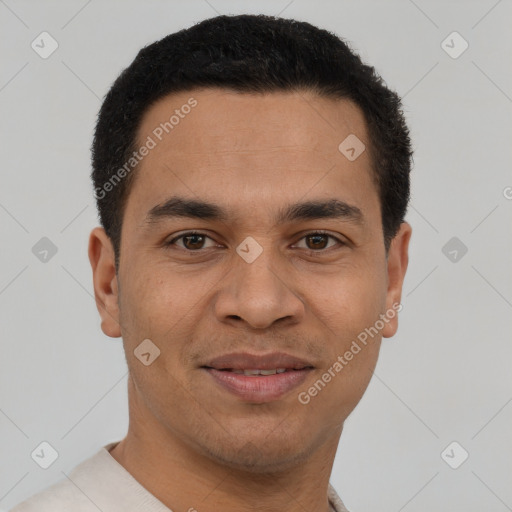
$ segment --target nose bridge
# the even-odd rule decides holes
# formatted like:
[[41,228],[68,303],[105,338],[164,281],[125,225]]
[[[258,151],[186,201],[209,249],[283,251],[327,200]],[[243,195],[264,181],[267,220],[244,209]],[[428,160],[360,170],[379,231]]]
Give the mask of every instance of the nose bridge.
[[263,328],[270,327],[275,321],[288,317],[297,321],[302,314],[303,303],[293,291],[292,285],[288,281],[284,266],[280,265],[279,258],[269,246],[261,247],[257,256],[253,259],[244,256],[252,253],[254,257],[257,248],[252,240],[245,240],[237,249],[238,254],[233,264],[233,268],[229,275],[229,280],[222,289],[216,304],[216,312],[220,320],[235,317],[244,321],[254,328]]
[[276,258],[272,256],[271,249],[266,249],[255,261],[248,263],[242,260],[236,264],[235,274],[237,274],[237,282],[240,286],[236,289],[238,294],[244,294],[252,296],[262,295],[276,301],[282,293],[282,288],[286,288],[285,282],[285,276],[279,276],[279,266],[276,261]]
[[[261,247],[260,251],[256,258],[252,261],[246,259],[242,256],[235,264],[236,284],[235,296],[240,300],[244,299],[244,302],[256,301],[269,304],[274,303],[278,303],[282,298],[284,290],[287,288],[284,282],[285,276],[279,276],[280,266],[273,249],[267,244],[265,248]],[[249,248],[249,252],[257,250],[251,246],[254,242],[249,241],[241,243],[237,251],[239,253]]]

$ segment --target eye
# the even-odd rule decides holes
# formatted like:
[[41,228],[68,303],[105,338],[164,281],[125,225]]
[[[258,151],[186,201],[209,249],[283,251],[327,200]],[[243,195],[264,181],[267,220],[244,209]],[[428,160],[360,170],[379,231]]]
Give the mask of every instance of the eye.
[[[204,233],[195,231],[191,231],[180,235],[165,243],[166,247],[176,245],[181,248],[190,252],[198,251],[217,246],[214,240]],[[338,238],[326,232],[320,231],[317,231],[306,234],[299,241],[305,241],[306,247],[294,246],[315,252],[320,252],[324,250],[329,249],[337,245],[342,246],[346,244]],[[208,239],[212,242],[210,246],[204,245]],[[329,246],[329,240],[335,241]]]
[[[318,231],[309,233],[302,237],[301,241],[304,240],[306,244],[306,247],[299,247],[311,250],[317,252],[327,249],[329,249],[337,244],[343,246],[341,245],[346,245],[341,240],[334,236],[322,231]],[[329,246],[328,247],[329,239],[336,241],[333,245]]]
[[[165,244],[166,246],[177,245],[175,242],[182,241],[183,246],[178,244],[178,247],[180,247],[186,250],[193,251],[197,251],[202,249],[209,248],[204,246],[206,240],[214,241],[204,233],[198,232],[192,231],[194,232],[188,232],[174,238]],[[209,247],[215,247],[215,242],[214,244]]]

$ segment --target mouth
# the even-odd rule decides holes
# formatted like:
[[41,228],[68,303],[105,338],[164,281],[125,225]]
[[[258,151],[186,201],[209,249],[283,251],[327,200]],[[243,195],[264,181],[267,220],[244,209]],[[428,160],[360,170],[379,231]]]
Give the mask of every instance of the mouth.
[[245,369],[223,368],[216,368],[205,366],[202,368],[213,369],[220,371],[230,372],[241,375],[252,376],[257,376],[259,375],[266,376],[285,373],[285,372],[289,372],[300,371],[306,369],[312,369],[312,366],[307,366],[295,368],[286,368],[264,369]]
[[220,389],[227,392],[243,401],[253,403],[264,403],[279,400],[294,389],[304,383],[314,368],[312,363],[306,359],[283,352],[261,353],[257,354],[248,352],[238,352],[225,354],[205,362],[200,369],[208,373],[215,385]]
[[275,401],[280,399],[305,382],[309,374],[314,368],[310,366],[299,368],[251,369],[216,368],[205,366],[201,369],[206,371],[211,377],[216,385],[245,402],[254,403],[265,403]]

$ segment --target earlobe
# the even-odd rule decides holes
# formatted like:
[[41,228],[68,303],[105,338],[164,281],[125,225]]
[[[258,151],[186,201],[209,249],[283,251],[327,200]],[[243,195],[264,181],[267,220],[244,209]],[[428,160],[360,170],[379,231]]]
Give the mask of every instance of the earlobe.
[[412,232],[412,228],[407,222],[403,222],[397,234],[392,241],[389,249],[387,263],[388,285],[386,300],[386,316],[388,319],[382,331],[382,335],[386,338],[391,337],[396,333],[398,326],[398,312],[401,308],[400,304],[401,300],[403,283],[408,265],[408,248]]
[[92,268],[93,276],[94,291],[96,303],[101,319],[101,329],[107,336],[115,338],[122,336],[119,321],[118,290],[117,278],[115,268],[115,257],[112,244],[104,229],[100,227],[96,227],[91,232],[89,240],[88,256]]

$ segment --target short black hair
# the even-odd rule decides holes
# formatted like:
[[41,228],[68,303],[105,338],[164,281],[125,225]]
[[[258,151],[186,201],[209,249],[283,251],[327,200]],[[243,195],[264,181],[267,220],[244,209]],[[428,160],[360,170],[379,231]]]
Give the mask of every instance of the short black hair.
[[114,247],[117,271],[119,263],[122,221],[128,195],[135,175],[127,165],[136,149],[138,130],[142,117],[152,104],[168,94],[203,88],[223,88],[242,93],[269,93],[279,91],[312,91],[322,97],[351,100],[363,111],[370,139],[369,146],[374,178],[380,200],[384,242],[386,251],[404,219],[410,195],[409,176],[412,158],[411,143],[399,96],[387,87],[374,68],[363,63],[347,42],[330,32],[305,22],[264,15],[223,15],[201,21],[188,29],[183,29],[141,49],[134,60],[118,77],[107,94],[99,112],[92,147],[92,176],[100,221]]

